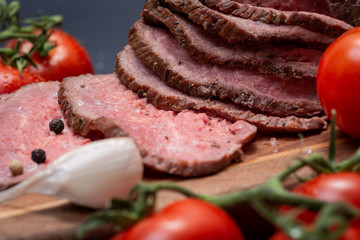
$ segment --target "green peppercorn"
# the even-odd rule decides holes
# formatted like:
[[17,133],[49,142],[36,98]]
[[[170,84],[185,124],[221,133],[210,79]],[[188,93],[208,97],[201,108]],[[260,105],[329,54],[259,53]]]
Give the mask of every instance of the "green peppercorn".
[[46,155],[45,151],[44,151],[41,149],[36,149],[34,150],[33,150],[31,154],[31,158],[34,162],[39,163],[37,164],[44,163],[46,160]]
[[52,131],[56,134],[60,134],[64,129],[64,122],[60,119],[54,119],[50,122],[49,127],[51,132]]

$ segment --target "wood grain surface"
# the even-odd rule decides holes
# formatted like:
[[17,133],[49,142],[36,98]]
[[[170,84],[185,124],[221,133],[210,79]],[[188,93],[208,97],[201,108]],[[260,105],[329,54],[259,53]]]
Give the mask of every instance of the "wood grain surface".
[[[313,152],[327,153],[329,141],[329,130],[307,135],[302,143],[297,135],[259,135],[249,144],[244,147],[243,162],[232,164],[218,173],[209,176],[191,179],[178,178],[146,170],[144,178],[148,182],[167,181],[172,181],[199,193],[217,195],[250,188],[258,185],[285,169],[294,162],[295,158],[300,155],[305,156]],[[58,199],[51,197],[39,195],[26,195],[0,207],[0,240],[23,240],[34,239],[41,240],[74,239],[73,235],[76,229],[93,210],[73,205],[65,199]],[[262,239],[259,235],[253,236],[254,232],[259,233],[259,225],[264,228],[261,232],[268,232],[266,224],[262,224],[261,219],[256,216],[248,216],[254,214],[252,210],[245,206],[239,209],[231,210],[232,215],[240,222],[244,223],[245,228],[249,228],[246,239]],[[337,160],[341,161],[351,156],[360,145],[360,141],[353,139],[338,132],[337,143]],[[178,194],[164,191],[159,193],[157,209],[183,197]],[[108,239],[110,232],[110,228],[102,228],[90,233],[86,239]],[[296,183],[295,179],[290,179],[285,183],[288,187]]]

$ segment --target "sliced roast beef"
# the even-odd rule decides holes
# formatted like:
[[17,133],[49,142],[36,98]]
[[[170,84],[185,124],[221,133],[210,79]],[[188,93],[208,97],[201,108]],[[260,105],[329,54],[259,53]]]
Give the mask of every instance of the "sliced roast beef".
[[281,116],[297,115],[298,116],[314,116],[322,113],[322,108],[317,96],[315,82],[309,79],[289,80],[283,80],[274,76],[261,74],[256,72],[238,69],[230,69],[200,62],[192,58],[184,49],[179,46],[177,42],[167,30],[153,27],[137,22],[130,31],[129,36],[129,41],[139,58],[158,75],[164,81],[170,86],[193,96],[197,96],[209,98],[213,97],[217,97],[224,100],[231,100],[236,103],[276,115]]
[[360,26],[360,1],[358,0],[300,0],[232,0],[244,4],[251,4],[255,6],[269,7],[281,10],[296,11],[300,11],[313,12],[330,16],[344,21],[353,26]]
[[177,112],[189,109],[193,109],[197,111],[210,113],[227,119],[231,121],[244,120],[256,126],[260,131],[273,132],[301,132],[311,130],[319,130],[323,129],[327,126],[327,122],[319,117],[305,118],[300,118],[293,116],[283,118],[261,113],[256,113],[238,105],[212,100],[212,101],[190,96],[180,92],[168,86],[156,75],[148,68],[141,61],[135,54],[130,46],[126,46],[123,51],[117,55],[116,71],[122,83],[142,97],[146,97],[149,102],[159,108],[167,110],[172,110]]
[[182,16],[173,13],[168,9],[158,5],[154,5],[150,0],[146,2],[142,15],[146,22],[159,24],[159,21],[168,27],[177,40],[180,46],[187,50],[192,56],[202,61],[214,64],[223,65],[227,67],[239,67],[244,69],[255,70],[263,73],[272,74],[284,79],[293,79],[310,78],[315,79],[318,65],[323,52],[317,50],[304,48],[293,44],[282,44],[281,46],[266,44],[232,44],[228,43],[222,37],[207,32],[197,25]]
[[332,16],[339,19],[343,20],[348,23],[354,26],[360,26],[360,0],[327,0],[330,9],[331,15]]
[[[169,7],[173,11],[185,14],[195,23],[203,26],[204,29],[213,33],[216,33],[227,39],[229,43],[236,42],[245,42],[249,41],[254,42],[297,42],[314,45],[319,45],[323,47],[328,46],[334,39],[334,38],[324,34],[314,32],[299,26],[280,25],[276,26],[272,24],[268,24],[258,21],[254,21],[224,14],[206,7],[198,0],[158,0],[165,6]],[[150,1],[157,1],[155,0],[147,0]]]
[[251,4],[255,6],[269,7],[281,10],[292,11],[300,11],[313,12],[328,15],[330,15],[330,12],[329,7],[327,3],[327,0],[234,0],[234,1],[245,4]]
[[344,33],[344,32],[353,28],[352,26],[340,20],[328,16],[310,12],[284,11],[268,8],[239,3],[232,0],[201,0],[204,4],[213,9],[215,9],[225,13],[256,21],[278,25],[284,24],[296,26],[301,26],[312,31],[322,33],[333,37],[337,37]]
[[136,94],[122,85],[115,74],[107,75],[86,75],[65,79],[62,83],[59,93],[59,101],[67,119],[74,131],[87,135],[92,132],[100,132],[106,137],[111,137],[128,135],[134,139],[144,159],[146,165],[157,170],[185,176],[197,176],[211,173],[217,171],[227,165],[232,161],[239,158],[242,144],[248,142],[256,134],[256,127],[244,121],[238,121],[234,123],[218,118],[210,118],[204,113],[196,113],[192,111],[184,111],[177,114],[172,111],[159,110],[152,105],[147,103],[145,99],[139,99]]
[[[27,85],[7,96],[7,100],[0,105],[0,190],[21,181],[36,171],[46,168],[46,163],[56,160],[62,154],[90,141],[89,139],[74,134],[66,124],[64,130],[59,134],[55,134],[49,130],[49,125],[50,121],[56,118],[64,119],[63,115],[58,103],[57,93],[59,89],[59,82],[46,82]],[[36,149],[41,149],[45,151],[46,157],[45,165],[36,163],[31,159],[32,151]],[[14,177],[8,166],[12,160],[17,160],[21,162],[23,166],[23,174],[15,176]]]

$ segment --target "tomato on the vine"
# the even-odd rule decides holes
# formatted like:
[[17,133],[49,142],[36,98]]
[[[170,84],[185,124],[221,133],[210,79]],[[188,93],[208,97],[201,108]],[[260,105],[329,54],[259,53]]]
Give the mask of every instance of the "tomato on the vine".
[[[351,172],[342,172],[344,173],[325,174],[317,177],[310,181],[304,183],[292,191],[297,194],[328,202],[346,202],[359,209],[360,209],[360,193],[359,189],[360,183],[360,174]],[[351,221],[347,229],[339,240],[349,240],[360,239],[360,219],[357,218]],[[303,223],[311,224],[315,219],[316,215],[314,212],[306,211],[297,216]],[[270,240],[287,240],[290,239],[282,233],[278,232]],[[291,209],[289,207],[282,207],[279,213],[283,213]]]
[[354,137],[360,137],[360,102],[358,96],[360,89],[360,28],[355,28],[345,33],[333,42],[324,53],[319,65],[316,84],[319,98],[326,114],[331,118],[331,110],[335,109],[337,113],[336,120],[337,125],[346,133]]
[[[55,29],[49,39],[49,41],[56,43],[56,47],[50,51],[48,57],[42,57],[35,52],[33,60],[38,67],[36,68],[30,65],[26,69],[30,72],[38,74],[47,80],[55,80],[62,81],[64,77],[75,76],[88,73],[93,73],[93,70],[91,60],[85,48],[72,36],[59,29]],[[21,45],[20,52],[29,52],[33,45],[29,42],[25,42]],[[14,47],[16,44],[16,39],[7,44]]]
[[211,204],[201,200],[195,199],[186,199],[174,203],[166,207],[161,211],[141,221],[122,233],[116,235],[110,240],[150,240],[154,239],[159,240],[227,240],[242,240],[244,239],[238,227],[232,218],[223,210]]
[[27,70],[23,70],[22,73],[22,77],[19,71],[19,70],[13,67],[4,65],[5,64],[0,64],[0,94],[9,93],[20,88],[21,86],[32,83],[37,82],[41,82],[46,81],[45,79],[37,74],[32,73]]

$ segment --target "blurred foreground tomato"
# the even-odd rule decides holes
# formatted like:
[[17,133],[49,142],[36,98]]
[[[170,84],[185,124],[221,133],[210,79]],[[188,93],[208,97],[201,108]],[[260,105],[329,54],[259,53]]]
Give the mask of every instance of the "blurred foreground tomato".
[[46,80],[42,77],[36,74],[32,73],[27,70],[23,70],[22,74],[24,75],[22,76],[21,77],[19,70],[13,67],[0,64],[0,94],[9,93],[20,88],[21,86],[32,83],[37,82],[42,82]]
[[186,199],[174,203],[168,206],[161,211],[143,220],[124,232],[116,235],[110,240],[242,240],[244,239],[237,225],[229,215],[221,209],[209,203],[196,199]]
[[[304,183],[294,190],[294,193],[301,195],[328,202],[346,202],[359,209],[360,209],[360,193],[359,189],[360,183],[360,173],[344,172],[343,173],[325,174],[315,178],[312,180]],[[360,239],[360,220],[358,218],[351,221],[351,222],[339,240],[351,240]],[[299,214],[298,219],[305,223],[310,224],[315,220],[316,216],[315,212],[306,211]],[[278,231],[270,240],[289,240],[288,236]],[[285,212],[293,208],[287,207],[281,207],[280,214]]]
[[[47,80],[55,80],[62,81],[66,77],[73,76],[77,76],[83,74],[89,73],[93,73],[92,63],[88,54],[86,50],[75,38],[70,35],[59,29],[56,28],[48,40],[56,43],[56,47],[50,51],[48,57],[42,57],[38,54],[34,52],[34,61],[37,66],[37,68],[29,65],[26,69],[30,72],[38,74]],[[29,52],[33,45],[29,42],[24,42],[19,50],[22,52]],[[14,47],[16,44],[16,40],[12,40],[7,44]]]
[[354,137],[360,137],[360,101],[358,97],[360,90],[360,28],[356,28],[347,32],[334,41],[324,53],[319,65],[317,77],[317,89],[319,98],[324,109],[327,115],[331,118],[331,110],[335,109],[337,113],[336,122],[341,130]]

